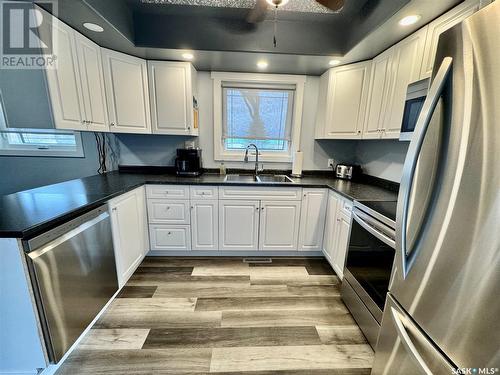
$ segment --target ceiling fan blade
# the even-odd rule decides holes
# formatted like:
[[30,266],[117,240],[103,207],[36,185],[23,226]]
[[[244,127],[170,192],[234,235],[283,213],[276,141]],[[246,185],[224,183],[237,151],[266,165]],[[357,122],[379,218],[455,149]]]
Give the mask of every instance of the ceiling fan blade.
[[246,19],[247,22],[252,24],[256,23],[261,22],[266,18],[267,12],[269,5],[266,1],[267,0],[257,0],[255,5],[253,9],[251,9]]
[[343,8],[344,4],[344,0],[316,0],[316,2],[328,8],[334,12],[338,12],[339,11]]

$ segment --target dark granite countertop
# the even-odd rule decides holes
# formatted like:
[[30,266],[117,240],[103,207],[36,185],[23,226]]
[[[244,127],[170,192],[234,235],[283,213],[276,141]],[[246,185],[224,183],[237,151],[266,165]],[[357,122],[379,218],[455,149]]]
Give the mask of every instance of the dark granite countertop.
[[[35,236],[59,225],[105,203],[112,198],[145,184],[230,185],[248,185],[248,183],[234,182],[224,182],[224,177],[216,174],[205,174],[199,177],[178,177],[174,175],[135,173],[127,173],[115,171],[102,175],[97,175],[29,190],[0,197],[0,238],[18,238],[27,239]],[[293,179],[294,183],[251,183],[260,186],[277,186],[322,187],[329,188],[352,200],[397,200],[397,194],[393,191],[369,184],[346,181],[326,176],[306,176],[299,179]]]

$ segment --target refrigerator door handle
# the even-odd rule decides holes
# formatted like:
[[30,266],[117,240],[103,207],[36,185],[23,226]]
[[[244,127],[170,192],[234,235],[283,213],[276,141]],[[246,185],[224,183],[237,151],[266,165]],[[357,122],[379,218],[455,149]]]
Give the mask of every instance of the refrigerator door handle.
[[427,130],[450,73],[453,60],[451,57],[445,57],[442,62],[431,86],[415,128],[414,135],[409,147],[403,170],[400,194],[398,200],[398,207],[402,207],[398,212],[396,223],[396,251],[400,253],[401,257],[402,274],[403,280],[408,275],[410,268],[418,254],[412,252],[408,255],[406,238],[407,230],[408,210],[409,206],[411,189],[419,156]]
[[411,356],[419,367],[420,367],[424,374],[429,375],[433,375],[432,371],[429,368],[413,343],[404,326],[402,322],[396,309],[391,306],[391,313],[397,332],[402,344],[406,350]]

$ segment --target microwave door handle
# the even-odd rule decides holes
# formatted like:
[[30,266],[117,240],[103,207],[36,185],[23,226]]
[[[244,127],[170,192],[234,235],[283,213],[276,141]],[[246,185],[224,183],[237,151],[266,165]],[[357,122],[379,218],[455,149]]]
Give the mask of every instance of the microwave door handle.
[[353,212],[353,217],[357,223],[361,226],[371,234],[384,243],[393,248],[395,247],[395,241],[381,232],[377,230],[366,222],[363,218],[361,218],[359,214],[355,212]]
[[443,59],[443,60],[431,86],[416,125],[413,137],[405,160],[401,182],[401,188],[398,200],[398,207],[402,208],[397,210],[396,231],[396,250],[401,256],[403,280],[407,275],[417,255],[415,252],[408,256],[407,247],[407,240],[406,235],[407,231],[408,211],[410,199],[410,194],[418,159],[426,133],[441,95],[444,89],[451,70],[453,60],[450,56]]

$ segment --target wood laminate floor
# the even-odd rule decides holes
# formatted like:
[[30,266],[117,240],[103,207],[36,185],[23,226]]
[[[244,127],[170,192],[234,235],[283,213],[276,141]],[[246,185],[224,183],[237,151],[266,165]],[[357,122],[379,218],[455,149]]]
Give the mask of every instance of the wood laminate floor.
[[318,258],[298,259],[273,259],[272,264],[248,264],[239,259],[193,259],[147,257],[114,301],[58,371],[57,375],[76,374],[181,374],[200,375],[204,374],[239,375],[301,374],[322,375],[370,375],[373,352],[340,298],[339,281],[326,261]]

